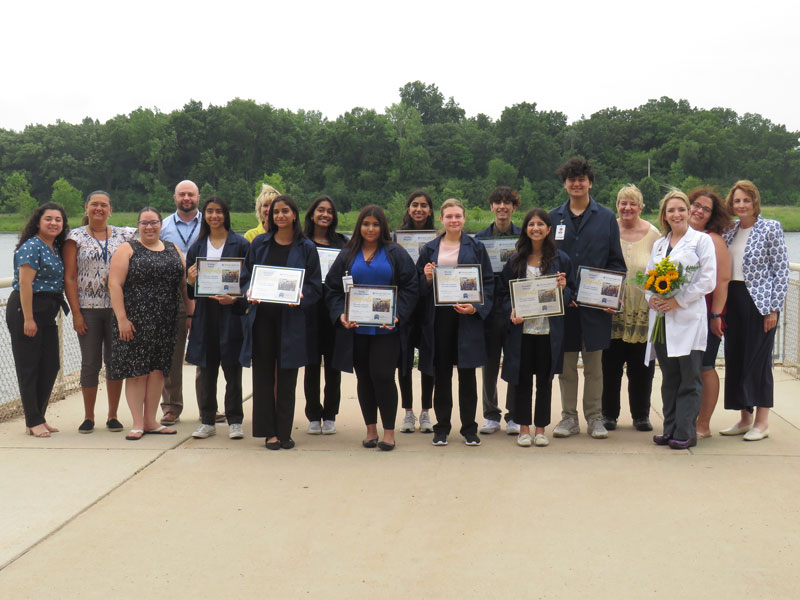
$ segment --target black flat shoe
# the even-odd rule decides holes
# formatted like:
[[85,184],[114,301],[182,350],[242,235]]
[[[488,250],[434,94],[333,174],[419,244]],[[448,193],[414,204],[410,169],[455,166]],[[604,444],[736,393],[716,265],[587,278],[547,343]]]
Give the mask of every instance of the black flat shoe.
[[106,425],[107,429],[112,432],[117,432],[122,431],[124,427],[122,423],[115,418],[107,420]]
[[265,447],[270,450],[280,450],[281,448],[281,443],[280,441],[276,441],[272,442],[266,441],[265,443]]
[[94,422],[89,419],[85,419],[79,427],[78,431],[82,434],[88,434],[93,432],[94,428]]
[[362,441],[362,446],[369,449],[378,447],[378,439],[376,438],[374,439],[366,439]]
[[380,450],[385,451],[390,451],[394,450],[395,446],[394,442],[391,444],[381,441],[377,443],[377,446]]
[[288,440],[280,442],[280,447],[283,449],[287,449],[287,450],[291,449],[295,447],[295,443],[290,437]]

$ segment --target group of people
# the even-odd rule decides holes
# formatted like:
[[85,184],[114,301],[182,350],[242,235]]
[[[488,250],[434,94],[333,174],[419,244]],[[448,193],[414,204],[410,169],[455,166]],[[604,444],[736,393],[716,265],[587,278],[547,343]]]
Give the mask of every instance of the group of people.
[[[788,260],[780,223],[760,217],[760,193],[750,181],[737,181],[724,203],[712,189],[670,190],[660,203],[659,230],[640,217],[645,203],[633,184],[619,190],[616,215],[590,198],[594,175],[589,162],[573,157],[558,170],[569,200],[551,211],[532,209],[518,228],[510,219],[521,203],[517,192],[501,185],[488,198],[495,222],[472,237],[464,232],[466,212],[460,200],[447,199],[439,210],[440,231],[420,248],[416,262],[394,239],[383,210],[373,204],[361,210],[351,237],[337,232],[338,215],[330,196],[315,198],[302,221],[296,200],[265,185],[255,204],[259,225],[242,236],[232,231],[228,203],[216,195],[203,200],[194,182],[182,181],[175,187],[176,212],[165,218],[152,206],[140,210],[137,229],[110,226],[111,196],[101,190],[88,195],[83,226],[69,231],[64,209],[52,202],[38,207],[23,231],[14,256],[14,280],[7,315],[28,434],[44,438],[59,430],[45,420],[46,407],[58,369],[57,310],[71,311],[82,354],[81,379],[85,413],[80,433],[94,431],[99,372],[106,365],[109,431],[123,431],[118,412],[123,385],[133,422],[126,439],[137,440],[146,434],[173,435],[183,409],[181,372],[184,359],[197,367],[195,381],[201,424],[192,435],[200,440],[217,434],[217,423],[228,421],[230,439],[243,439],[242,367],[253,367],[252,430],[270,450],[291,449],[298,370],[304,366],[307,434],[335,435],[342,371],[356,373],[358,398],[366,428],[363,447],[394,450],[399,395],[402,399],[401,432],[431,432],[434,446],[448,445],[453,407],[452,368],[457,367],[460,433],[467,446],[479,446],[480,435],[499,431],[503,420],[497,392],[498,373],[507,383],[505,427],[521,446],[548,446],[553,377],[558,374],[562,405],[561,419],[551,434],[566,438],[581,431],[578,415],[578,357],[583,363],[583,413],[590,437],[604,439],[619,425],[622,373],[627,365],[628,393],[634,429],[651,432],[650,403],[656,356],[662,371],[663,431],[653,443],[681,450],[710,435],[709,424],[720,388],[715,366],[721,337],[726,336],[725,408],[741,412],[736,423],[720,432],[753,441],[767,437],[772,394],[772,354],[777,318],[788,288]],[[563,298],[563,314],[517,318],[509,290],[512,280],[552,277]],[[252,279],[258,265],[304,270],[298,302],[276,304],[251,297]],[[348,320],[348,293],[352,286],[394,286],[394,320],[378,325]],[[588,267],[627,275],[619,311],[579,303],[580,272]],[[479,264],[481,302],[439,303],[435,279],[439,268]],[[241,259],[240,294],[197,295],[198,260]],[[636,288],[633,279],[666,257],[685,268],[689,279],[672,296]],[[409,196],[400,230],[435,230],[434,205],[428,193],[418,190]],[[494,267],[482,239],[515,238],[513,253]],[[412,376],[415,360],[421,375],[421,412],[414,414]],[[319,248],[338,251],[323,280]],[[477,424],[477,367],[482,368],[482,427]],[[224,413],[218,411],[217,384],[220,367],[225,378]],[[658,314],[663,315],[663,338],[653,335]]]

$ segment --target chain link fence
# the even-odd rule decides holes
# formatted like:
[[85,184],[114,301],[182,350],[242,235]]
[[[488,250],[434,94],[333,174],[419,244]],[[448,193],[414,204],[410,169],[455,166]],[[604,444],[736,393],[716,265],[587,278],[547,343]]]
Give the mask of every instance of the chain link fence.
[[789,287],[781,319],[779,324],[782,328],[776,337],[776,346],[781,345],[782,368],[794,377],[800,379],[800,263],[790,263],[790,278]]

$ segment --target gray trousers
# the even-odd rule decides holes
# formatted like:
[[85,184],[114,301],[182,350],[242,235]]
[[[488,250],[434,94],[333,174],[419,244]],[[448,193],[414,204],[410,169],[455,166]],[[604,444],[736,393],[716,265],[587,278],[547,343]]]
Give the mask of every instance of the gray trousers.
[[702,387],[701,370],[703,351],[695,350],[688,355],[670,358],[667,354],[666,345],[655,343],[655,349],[662,375],[661,393],[663,405],[664,427],[663,435],[668,435],[677,440],[685,441],[696,437],[696,422],[701,403]]
[[[602,350],[588,352],[582,350],[584,380],[583,399],[583,412],[587,423],[593,420],[602,418],[602,389],[603,385],[602,364]],[[579,352],[564,352],[563,369],[559,377],[559,383],[562,405],[562,419],[577,418],[578,373],[577,365]]]
[[176,328],[176,339],[169,376],[165,378],[161,406],[163,414],[170,412],[178,416],[183,412],[182,376],[187,336],[187,327],[186,308],[182,299],[179,299]]

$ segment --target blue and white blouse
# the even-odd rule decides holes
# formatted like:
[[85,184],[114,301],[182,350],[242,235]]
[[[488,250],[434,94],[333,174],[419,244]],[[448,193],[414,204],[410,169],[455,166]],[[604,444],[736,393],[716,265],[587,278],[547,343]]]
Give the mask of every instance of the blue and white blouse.
[[62,293],[64,289],[64,267],[62,259],[58,250],[52,250],[37,235],[25,241],[15,252],[13,261],[14,267],[14,276],[12,286],[14,290],[19,291],[19,268],[23,265],[28,265],[36,271],[32,286],[33,292],[51,292]]

